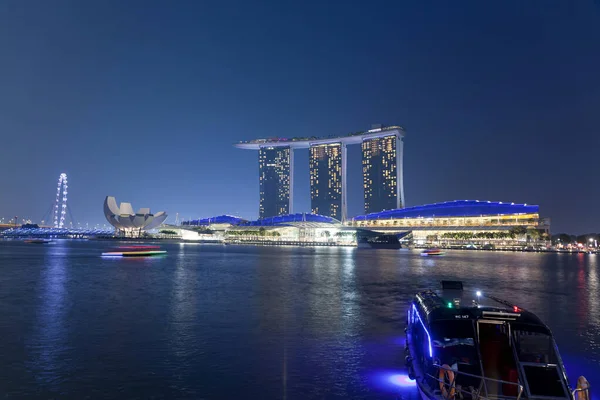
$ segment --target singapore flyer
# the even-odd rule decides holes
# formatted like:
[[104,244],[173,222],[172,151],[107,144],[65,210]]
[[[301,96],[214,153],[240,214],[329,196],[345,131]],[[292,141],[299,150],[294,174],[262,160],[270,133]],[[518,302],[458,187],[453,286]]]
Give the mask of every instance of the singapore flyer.
[[65,224],[65,220],[67,209],[67,202],[68,186],[67,177],[66,173],[61,173],[58,182],[57,189],[56,198],[54,206],[54,228],[63,228]]

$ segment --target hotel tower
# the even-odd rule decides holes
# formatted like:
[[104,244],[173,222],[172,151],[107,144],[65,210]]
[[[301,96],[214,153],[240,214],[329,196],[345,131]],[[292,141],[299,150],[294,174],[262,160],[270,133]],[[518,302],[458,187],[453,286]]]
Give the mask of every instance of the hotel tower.
[[244,149],[258,150],[260,196],[259,217],[263,218],[293,213],[293,153],[296,148],[309,148],[309,154],[311,209],[312,213],[324,215],[343,221],[347,219],[346,182],[347,145],[361,145],[365,213],[404,208],[404,197],[402,167],[404,129],[398,126],[383,127],[379,125],[365,132],[330,138],[260,139],[237,143],[236,147]]

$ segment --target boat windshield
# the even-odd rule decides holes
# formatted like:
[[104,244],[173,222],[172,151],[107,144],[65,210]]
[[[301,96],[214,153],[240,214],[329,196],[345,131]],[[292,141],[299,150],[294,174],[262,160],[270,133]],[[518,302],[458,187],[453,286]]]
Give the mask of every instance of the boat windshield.
[[557,364],[558,361],[556,353],[554,349],[554,344],[551,337],[548,333],[516,328],[515,331],[515,343],[518,357],[520,362],[550,364]]
[[[439,365],[443,366],[445,364],[459,373],[456,378],[456,383],[466,387],[472,386],[479,387],[481,383],[480,379],[474,376],[482,376],[477,349],[475,345],[475,332],[472,320],[448,320],[435,322],[431,324],[432,332],[432,345],[434,349],[434,357]],[[460,374],[462,372],[473,376]]]
[[560,366],[553,339],[548,332],[543,329],[535,327],[514,326],[514,339],[517,356],[526,378],[530,396],[537,396],[562,397],[568,396],[561,375]]
[[441,364],[453,365],[454,364],[473,365],[477,363],[477,352],[475,347],[474,334],[474,328],[471,320],[467,320],[459,321],[452,320],[448,321],[443,321],[432,323],[432,344]]

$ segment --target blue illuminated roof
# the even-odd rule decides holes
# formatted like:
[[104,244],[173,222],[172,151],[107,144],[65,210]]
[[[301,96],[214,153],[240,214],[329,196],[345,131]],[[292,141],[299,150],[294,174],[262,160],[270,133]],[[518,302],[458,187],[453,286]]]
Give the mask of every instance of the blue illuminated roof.
[[354,220],[393,219],[409,218],[458,217],[462,217],[492,215],[517,214],[539,213],[539,205],[518,204],[503,202],[497,202],[473,200],[458,200],[399,209],[383,211],[355,217]]
[[227,215],[221,215],[217,216],[208,218],[192,220],[188,221],[183,221],[182,224],[184,226],[207,226],[213,224],[226,224],[237,225],[246,221],[241,218],[235,216]]
[[244,223],[240,224],[240,226],[275,226],[301,222],[312,222],[330,224],[341,224],[338,220],[330,217],[316,214],[304,213],[295,213],[297,214],[292,214],[270,217]]

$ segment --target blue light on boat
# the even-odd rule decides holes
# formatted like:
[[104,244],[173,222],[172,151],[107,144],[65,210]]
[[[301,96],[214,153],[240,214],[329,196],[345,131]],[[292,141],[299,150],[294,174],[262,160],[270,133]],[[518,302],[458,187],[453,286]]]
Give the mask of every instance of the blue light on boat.
[[430,335],[421,318],[417,310],[415,305],[413,303],[413,312],[416,314],[428,337],[428,340],[429,354],[431,358],[433,356],[432,351],[431,339]]

